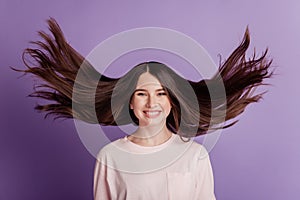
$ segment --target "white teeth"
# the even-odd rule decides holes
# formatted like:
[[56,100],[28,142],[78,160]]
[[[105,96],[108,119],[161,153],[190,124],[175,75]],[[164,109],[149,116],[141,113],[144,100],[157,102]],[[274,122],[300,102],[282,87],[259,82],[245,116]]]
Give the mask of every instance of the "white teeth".
[[159,111],[149,111],[145,113],[150,116],[154,116],[159,114]]

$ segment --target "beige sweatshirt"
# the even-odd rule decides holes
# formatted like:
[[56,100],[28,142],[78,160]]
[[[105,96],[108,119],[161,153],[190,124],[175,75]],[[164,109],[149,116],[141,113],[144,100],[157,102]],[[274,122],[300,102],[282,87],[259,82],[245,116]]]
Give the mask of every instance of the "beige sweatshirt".
[[125,137],[117,140],[107,145],[99,152],[95,167],[94,180],[94,196],[95,200],[215,200],[214,189],[214,182],[212,168],[210,162],[209,156],[205,148],[201,145],[192,140],[188,142],[183,142],[178,135],[174,134],[169,140],[162,144],[151,147],[140,146],[132,142]]

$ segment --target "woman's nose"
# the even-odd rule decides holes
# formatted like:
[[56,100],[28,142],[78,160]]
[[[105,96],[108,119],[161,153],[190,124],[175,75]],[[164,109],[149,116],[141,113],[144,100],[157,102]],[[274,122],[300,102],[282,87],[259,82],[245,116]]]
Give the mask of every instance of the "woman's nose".
[[156,102],[156,100],[154,96],[150,95],[147,100],[147,105],[145,105],[149,108],[151,108],[155,106]]

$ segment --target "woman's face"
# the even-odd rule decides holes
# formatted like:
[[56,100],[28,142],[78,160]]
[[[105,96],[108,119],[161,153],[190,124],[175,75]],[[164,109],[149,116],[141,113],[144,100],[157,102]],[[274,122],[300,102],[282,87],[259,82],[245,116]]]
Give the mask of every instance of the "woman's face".
[[150,74],[151,73],[146,72],[139,77],[135,91],[133,94],[130,104],[130,109],[133,109],[134,114],[138,118],[139,122],[139,126],[145,126],[158,124],[165,123],[166,119],[170,112],[171,108],[170,101],[165,91],[157,78]]

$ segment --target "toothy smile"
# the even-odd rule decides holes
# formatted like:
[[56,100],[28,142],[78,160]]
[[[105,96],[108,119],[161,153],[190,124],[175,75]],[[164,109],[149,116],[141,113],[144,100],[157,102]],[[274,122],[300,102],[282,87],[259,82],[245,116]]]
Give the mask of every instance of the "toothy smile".
[[144,111],[144,112],[148,118],[154,118],[160,115],[161,111]]

